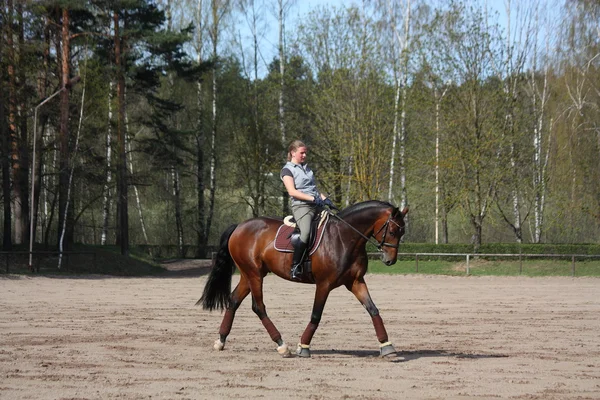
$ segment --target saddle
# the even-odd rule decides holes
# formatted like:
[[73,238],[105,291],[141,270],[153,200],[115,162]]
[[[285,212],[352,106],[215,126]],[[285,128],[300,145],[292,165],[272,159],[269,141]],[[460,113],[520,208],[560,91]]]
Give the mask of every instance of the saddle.
[[[295,221],[291,215],[284,218],[283,224],[279,228],[276,234],[274,245],[275,249],[281,252],[285,252],[294,253],[294,244],[301,239],[299,239],[300,234]],[[308,247],[309,251],[304,261],[308,261],[310,256],[318,249],[323,235],[324,229],[329,219],[329,214],[324,209],[320,214],[316,214],[311,223],[311,232],[309,236]]]

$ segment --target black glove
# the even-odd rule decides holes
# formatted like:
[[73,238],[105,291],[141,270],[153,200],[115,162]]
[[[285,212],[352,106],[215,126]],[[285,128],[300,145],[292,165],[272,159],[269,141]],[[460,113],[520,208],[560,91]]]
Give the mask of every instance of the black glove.
[[317,207],[322,208],[325,206],[325,202],[321,199],[320,195],[316,195],[318,196],[315,196],[314,202]]
[[339,210],[338,209],[329,198],[327,198],[324,200],[324,204],[330,208],[335,210]]

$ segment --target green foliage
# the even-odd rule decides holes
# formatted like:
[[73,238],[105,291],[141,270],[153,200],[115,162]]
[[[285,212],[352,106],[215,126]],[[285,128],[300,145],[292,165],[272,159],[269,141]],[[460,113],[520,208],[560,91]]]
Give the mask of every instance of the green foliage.
[[[2,7],[2,33],[1,46],[3,127],[9,127],[10,104],[18,104],[17,126],[24,156],[32,146],[32,107],[61,87],[56,74],[60,58],[60,6],[70,8],[72,67],[85,80],[71,89],[70,134],[79,128],[80,103],[85,85],[80,151],[75,160],[73,198],[76,220],[76,242],[98,243],[102,224],[104,194],[112,201],[108,220],[109,242],[115,238],[115,159],[109,169],[106,148],[109,131],[115,156],[116,105],[113,25],[113,12],[119,15],[126,53],[126,132],[128,141],[130,225],[132,243],[143,243],[142,215],[151,245],[177,246],[179,228],[183,233],[183,255],[197,242],[200,213],[207,220],[212,177],[217,182],[209,245],[214,245],[225,226],[258,215],[281,216],[283,186],[278,178],[287,142],[300,137],[310,145],[309,163],[317,172],[320,186],[342,207],[365,199],[388,200],[391,179],[393,203],[401,197],[400,179],[404,179],[411,212],[402,252],[557,253],[599,254],[598,247],[573,243],[596,243],[600,234],[600,151],[597,138],[598,113],[598,40],[595,21],[600,9],[596,3],[584,1],[556,10],[564,27],[551,30],[561,48],[541,49],[541,39],[549,21],[534,27],[533,12],[521,15],[528,24],[527,51],[518,54],[517,43],[498,28],[501,22],[480,3],[448,1],[435,8],[433,2],[413,3],[409,48],[399,54],[402,30],[404,10],[391,11],[381,2],[367,2],[361,7],[320,8],[300,20],[294,32],[286,32],[285,76],[280,76],[278,56],[268,64],[265,77],[248,72],[258,67],[247,56],[245,38],[228,38],[237,21],[219,1],[217,11],[189,9],[191,3],[180,3],[169,31],[162,2],[142,0],[63,1],[21,2],[25,18],[20,22],[16,8]],[[43,133],[38,241],[55,242],[56,223],[58,102],[51,101],[39,110],[38,134]],[[392,158],[393,139],[400,139],[399,119],[404,118],[404,165],[399,166],[400,141]],[[396,89],[405,55],[408,60],[404,103]],[[267,45],[261,32],[256,32],[257,64]],[[222,25],[218,42],[208,20],[217,15]],[[453,244],[434,245],[436,203],[438,214],[439,239]],[[15,177],[10,176],[5,195],[8,208]],[[8,74],[10,62],[16,62],[15,88]],[[174,195],[173,173],[177,172],[180,194]],[[282,77],[284,118],[279,113]],[[13,48],[8,49],[8,32],[12,29]],[[548,246],[528,244],[539,240],[554,244]],[[536,238],[536,223],[541,223],[541,238]],[[113,181],[105,187],[108,172],[113,172]],[[214,127],[216,134],[214,148],[210,135]]]

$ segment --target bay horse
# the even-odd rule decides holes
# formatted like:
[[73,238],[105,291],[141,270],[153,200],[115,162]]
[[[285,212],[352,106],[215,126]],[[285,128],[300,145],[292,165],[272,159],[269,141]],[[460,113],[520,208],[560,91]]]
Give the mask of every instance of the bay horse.
[[[295,352],[299,357],[310,357],[310,343],[319,324],[330,291],[343,285],[356,296],[371,317],[379,344],[380,356],[394,355],[396,351],[391,343],[378,310],[371,298],[364,278],[368,264],[366,245],[367,241],[375,239],[377,248],[382,252],[382,261],[389,266],[396,262],[399,243],[405,232],[405,217],[408,207],[401,211],[389,203],[372,200],[353,205],[336,214],[329,212],[333,216],[324,228],[322,242],[311,257],[313,279],[316,289],[311,317]],[[278,353],[284,357],[291,356],[291,352],[267,314],[263,298],[263,279],[270,272],[284,279],[291,280],[292,253],[279,252],[274,244],[277,231],[282,224],[282,219],[259,217],[229,227],[222,234],[219,248],[201,298],[196,304],[201,304],[206,310],[226,309],[219,331],[219,336],[214,345],[215,350],[223,350],[227,337],[231,330],[236,311],[247,295],[252,293],[252,308],[277,346]],[[232,275],[237,265],[240,272],[240,281],[231,292]],[[302,283],[312,283],[303,274]]]

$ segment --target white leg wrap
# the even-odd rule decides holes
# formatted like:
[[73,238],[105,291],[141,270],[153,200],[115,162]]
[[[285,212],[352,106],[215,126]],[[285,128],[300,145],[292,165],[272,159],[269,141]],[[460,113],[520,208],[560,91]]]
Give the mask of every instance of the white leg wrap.
[[221,342],[220,339],[217,339],[214,343],[214,344],[213,348],[218,351],[219,351],[223,350],[224,346],[225,343]]
[[292,354],[291,353],[286,343],[281,344],[283,345],[277,347],[277,352],[283,357],[288,357]]

